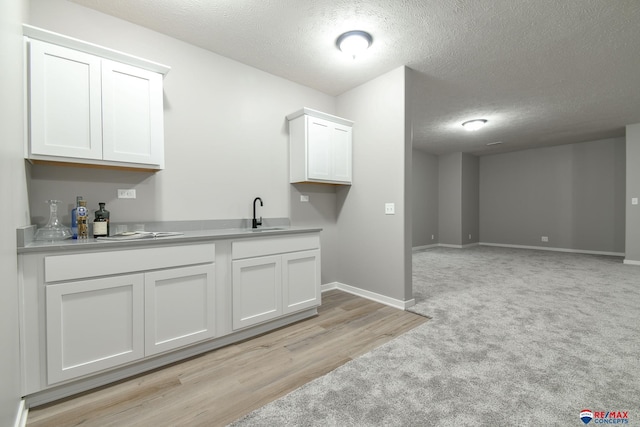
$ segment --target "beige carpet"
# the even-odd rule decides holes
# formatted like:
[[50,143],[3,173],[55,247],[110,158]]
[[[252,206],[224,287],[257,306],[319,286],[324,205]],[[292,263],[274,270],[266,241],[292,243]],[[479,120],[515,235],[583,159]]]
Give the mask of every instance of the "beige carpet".
[[429,316],[432,320],[241,419],[235,425],[268,426],[279,425],[302,426],[429,426],[498,426],[583,425],[579,417],[581,409],[590,409],[596,412],[627,412],[629,426],[640,424],[640,267],[623,265],[621,258],[487,247],[477,247],[465,250],[440,248],[414,253],[414,292],[418,303],[410,310]]

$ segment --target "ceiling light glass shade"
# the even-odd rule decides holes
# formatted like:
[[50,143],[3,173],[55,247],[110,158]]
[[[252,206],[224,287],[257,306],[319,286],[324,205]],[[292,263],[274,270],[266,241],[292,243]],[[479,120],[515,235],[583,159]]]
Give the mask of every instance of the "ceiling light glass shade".
[[483,119],[476,119],[474,120],[467,121],[463,123],[462,122],[462,126],[467,130],[470,131],[474,131],[478,130],[484,126],[487,122],[487,120]]
[[349,31],[339,36],[336,42],[337,47],[343,52],[353,57],[354,58],[368,49],[372,43],[372,38],[369,33],[362,31]]

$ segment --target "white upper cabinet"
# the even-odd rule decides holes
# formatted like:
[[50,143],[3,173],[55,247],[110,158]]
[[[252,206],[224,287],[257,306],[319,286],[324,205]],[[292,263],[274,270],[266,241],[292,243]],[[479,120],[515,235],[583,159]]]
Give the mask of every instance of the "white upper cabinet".
[[30,76],[29,80],[31,140],[30,153],[34,154],[102,160],[101,75],[101,65],[99,57],[32,39],[30,43]]
[[30,133],[25,152],[25,158],[35,160],[78,163],[149,169],[162,169],[164,165],[163,95],[163,73],[168,72],[168,67],[35,28],[24,26],[28,51],[28,89]]
[[353,122],[348,120],[310,109],[305,108],[288,116],[289,124],[290,150],[290,183],[309,182],[340,184],[352,184],[352,130]]
[[103,131],[103,160],[162,165],[164,157],[163,106],[162,76],[156,73],[112,61],[102,60],[102,109]]

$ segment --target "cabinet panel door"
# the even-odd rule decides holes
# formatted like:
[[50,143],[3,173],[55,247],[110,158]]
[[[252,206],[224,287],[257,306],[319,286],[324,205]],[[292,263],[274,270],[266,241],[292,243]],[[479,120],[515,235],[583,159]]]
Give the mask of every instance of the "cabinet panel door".
[[162,81],[162,76],[157,73],[103,59],[102,65],[103,99],[103,154],[104,160],[151,164],[163,166],[164,151]]
[[233,304],[233,329],[239,329],[275,318],[282,314],[282,291],[281,256],[265,256],[267,257],[251,258],[232,262]]
[[215,264],[202,265],[145,273],[145,355],[148,356],[214,337],[215,333]]
[[284,300],[283,309],[283,314],[287,314],[319,305],[321,300],[320,285],[320,264],[320,250],[313,250],[309,251],[286,254],[282,254],[283,266],[283,296]]
[[92,373],[142,358],[144,354],[143,321],[144,299],[143,278],[142,273],[46,286],[47,362],[47,377],[50,384]]
[[84,53],[32,39],[29,44],[30,54],[30,80],[30,154],[92,159],[102,159],[101,90],[101,73],[100,58]]
[[332,130],[332,136],[331,140],[332,148],[332,180],[349,183],[352,181],[352,128],[350,127],[337,124],[334,124]]
[[331,180],[331,144],[332,124],[328,121],[311,117],[307,117],[307,141],[308,159],[307,157],[308,178],[316,180]]

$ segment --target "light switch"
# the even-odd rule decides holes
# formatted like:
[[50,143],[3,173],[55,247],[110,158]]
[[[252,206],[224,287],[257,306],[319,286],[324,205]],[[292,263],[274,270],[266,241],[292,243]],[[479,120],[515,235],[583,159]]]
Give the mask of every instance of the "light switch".
[[394,215],[395,213],[395,204],[393,203],[385,203],[385,214],[388,215]]
[[638,199],[639,198],[635,197],[631,199],[631,204],[634,205],[638,205]]

